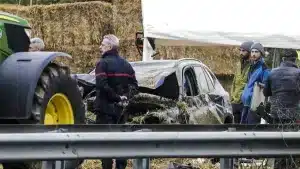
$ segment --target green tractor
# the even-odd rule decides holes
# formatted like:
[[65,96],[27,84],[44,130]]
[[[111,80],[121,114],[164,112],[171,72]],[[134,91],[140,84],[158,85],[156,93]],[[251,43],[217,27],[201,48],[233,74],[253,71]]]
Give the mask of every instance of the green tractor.
[[[55,61],[56,58],[61,57],[72,58],[68,54],[60,52],[28,52],[30,43],[29,35],[31,28],[26,20],[14,15],[0,11],[0,97],[0,124],[43,124],[47,125],[70,124],[84,124],[85,111],[80,92],[77,86],[76,80],[71,77],[69,68]],[[11,168],[18,169],[30,168],[37,162],[18,162],[1,163],[5,169]]]

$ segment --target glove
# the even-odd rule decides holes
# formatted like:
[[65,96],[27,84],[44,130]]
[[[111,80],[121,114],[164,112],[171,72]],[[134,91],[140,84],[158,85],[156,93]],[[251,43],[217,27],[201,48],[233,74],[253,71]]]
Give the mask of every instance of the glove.
[[128,105],[127,97],[125,96],[120,96],[121,101],[116,104],[119,106],[123,106],[123,107]]
[[120,96],[121,101],[127,100],[127,97],[125,96]]
[[255,112],[258,116],[262,118],[265,117],[266,113],[265,110],[265,106],[261,103],[257,108]]
[[126,101],[124,102],[120,101],[122,102],[118,102],[117,105],[123,107],[129,106],[127,105],[130,104]]

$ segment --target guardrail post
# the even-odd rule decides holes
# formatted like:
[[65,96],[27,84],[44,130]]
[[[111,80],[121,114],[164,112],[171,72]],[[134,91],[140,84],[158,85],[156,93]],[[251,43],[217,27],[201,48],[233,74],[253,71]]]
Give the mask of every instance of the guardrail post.
[[[69,169],[67,168],[71,169],[70,167],[66,167],[66,162],[67,162],[69,161],[62,160],[60,161],[44,161],[43,160],[41,169]],[[50,133],[61,133],[69,131],[66,129],[60,129],[62,128],[55,130],[53,131],[48,132]]]
[[[133,159],[133,169],[150,169],[150,158],[139,158],[137,159]],[[153,130],[147,129],[143,129],[135,131],[136,132],[150,132]]]
[[65,166],[65,161],[63,160],[61,161],[43,161],[42,164],[42,169],[63,169],[67,168]]
[[[234,169],[234,163],[235,159],[229,158],[221,158],[220,161],[220,169]],[[228,132],[232,132],[236,131],[236,128],[228,128]]]
[[134,159],[133,162],[133,169],[150,169],[150,162],[149,158],[145,158],[143,159]]

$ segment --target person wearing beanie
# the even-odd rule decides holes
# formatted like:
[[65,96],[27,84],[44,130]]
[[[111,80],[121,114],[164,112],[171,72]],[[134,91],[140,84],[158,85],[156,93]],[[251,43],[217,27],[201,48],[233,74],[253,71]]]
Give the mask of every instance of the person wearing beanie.
[[[272,69],[268,78],[267,78],[264,90],[264,95],[270,98],[270,114],[273,120],[272,124],[288,124],[295,123],[297,119],[300,120],[300,111],[299,107],[300,99],[300,71],[297,66],[296,62],[298,55],[297,51],[292,49],[286,49],[283,54],[282,61],[279,67]],[[275,159],[275,164],[274,169],[282,169],[287,167],[290,168],[298,168],[292,164],[294,164],[292,158],[284,159]]]
[[264,94],[266,97],[270,97],[270,101],[271,107],[270,113],[273,117],[275,123],[282,122],[292,122],[299,118],[300,112],[298,106],[300,102],[300,71],[295,63],[298,56],[296,50],[286,49],[283,54],[282,61],[279,67],[273,69],[270,73],[270,75],[266,82],[266,85],[264,89]]
[[252,99],[254,86],[255,86],[255,83],[260,83],[264,84],[268,76],[269,72],[269,71],[265,63],[263,58],[264,52],[264,47],[259,43],[254,43],[251,47],[251,57],[250,55],[251,64],[247,77],[247,84],[246,84],[242,94],[243,109],[241,117],[241,123],[244,124],[255,124],[260,123],[260,117],[259,117],[253,112],[250,113],[250,107]]
[[240,61],[235,72],[234,78],[233,81],[231,88],[231,95],[230,93],[231,99],[232,107],[234,118],[234,122],[236,123],[240,123],[241,115],[243,107],[242,101],[241,100],[241,96],[244,88],[247,82],[247,76],[250,66],[250,50],[253,43],[252,41],[246,41],[240,45]]

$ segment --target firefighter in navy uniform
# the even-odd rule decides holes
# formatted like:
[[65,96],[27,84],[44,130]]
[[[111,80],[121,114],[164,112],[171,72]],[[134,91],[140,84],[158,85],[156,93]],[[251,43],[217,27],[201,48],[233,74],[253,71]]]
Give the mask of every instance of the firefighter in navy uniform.
[[[119,103],[128,99],[133,96],[132,93],[137,93],[138,87],[137,81],[135,77],[135,72],[129,62],[123,58],[119,56],[118,52],[119,44],[119,39],[114,35],[110,34],[104,36],[103,40],[100,46],[102,57],[98,63],[97,63],[95,72],[96,78],[96,92],[95,111],[97,115],[96,122],[98,124],[117,124],[121,116],[123,107],[119,105]],[[116,159],[116,169],[125,169],[127,164],[127,159]],[[112,169],[112,159],[102,159],[102,169]],[[119,122],[124,124],[124,121]]]

